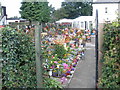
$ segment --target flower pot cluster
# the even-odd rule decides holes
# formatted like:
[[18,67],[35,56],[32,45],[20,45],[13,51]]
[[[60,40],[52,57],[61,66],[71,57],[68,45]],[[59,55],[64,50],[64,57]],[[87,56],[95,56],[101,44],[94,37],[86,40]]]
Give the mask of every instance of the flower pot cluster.
[[[58,29],[56,30],[52,28],[45,32],[48,34],[43,36],[45,37],[42,37],[42,43],[43,59],[44,59],[43,61],[44,75],[50,77],[55,78],[59,78],[62,84],[63,83],[68,80],[67,79],[71,78],[73,73],[74,73],[76,66],[79,60],[81,60],[80,57],[80,53],[85,51],[83,50],[85,50],[82,44],[82,39],[83,41],[82,35],[83,37],[84,33],[82,30],[74,29],[67,29],[69,28],[62,29]],[[63,33],[59,34],[59,31]],[[51,31],[56,31],[54,32]]]

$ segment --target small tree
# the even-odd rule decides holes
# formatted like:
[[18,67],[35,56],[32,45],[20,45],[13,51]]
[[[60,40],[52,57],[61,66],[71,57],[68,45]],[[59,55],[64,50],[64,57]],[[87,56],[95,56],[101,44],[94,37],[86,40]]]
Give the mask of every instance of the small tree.
[[52,13],[52,15],[54,18],[52,19],[57,20],[58,20],[68,16],[67,12],[66,12],[65,8],[61,8],[56,10]]
[[41,23],[48,22],[50,19],[50,7],[48,6],[48,2],[22,2],[22,6],[20,7],[21,11],[20,10],[21,17],[30,21],[30,25],[32,21],[39,21]]
[[[91,2],[83,1],[85,2],[63,2],[62,5],[62,9],[64,6],[65,11],[68,16],[63,17],[65,18],[72,19],[79,17],[77,16],[87,16],[92,15],[92,6]],[[68,0],[64,0],[66,1]]]

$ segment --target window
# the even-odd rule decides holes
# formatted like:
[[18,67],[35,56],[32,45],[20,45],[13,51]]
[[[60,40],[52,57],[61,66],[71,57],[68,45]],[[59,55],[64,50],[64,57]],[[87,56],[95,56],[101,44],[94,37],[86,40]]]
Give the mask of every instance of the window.
[[92,30],[92,21],[89,21],[89,29]]
[[83,22],[81,22],[81,28],[83,28]]
[[105,7],[105,13],[108,13],[108,9],[109,8]]

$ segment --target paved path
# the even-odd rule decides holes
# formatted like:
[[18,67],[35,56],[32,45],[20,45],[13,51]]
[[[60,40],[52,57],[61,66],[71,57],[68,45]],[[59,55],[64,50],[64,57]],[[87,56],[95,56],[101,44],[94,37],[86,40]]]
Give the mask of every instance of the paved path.
[[76,69],[76,70],[72,79],[69,85],[68,84],[68,88],[95,88],[95,79],[96,73],[95,75],[96,71],[96,70],[95,66],[96,68],[95,62],[96,64],[95,59],[95,45],[94,44],[95,40],[96,39],[92,38],[92,42],[91,43],[87,43],[86,46],[87,49],[85,53],[85,60],[79,61],[77,66]]

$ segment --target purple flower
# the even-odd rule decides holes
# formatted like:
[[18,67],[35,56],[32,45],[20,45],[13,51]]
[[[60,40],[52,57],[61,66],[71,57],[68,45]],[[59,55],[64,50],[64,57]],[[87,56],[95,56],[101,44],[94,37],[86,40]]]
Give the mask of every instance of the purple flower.
[[71,71],[74,71],[74,68],[72,68]]
[[74,64],[73,67],[76,67],[76,64]]
[[68,76],[67,75],[63,73],[61,76],[64,77]]
[[53,72],[52,75],[53,77],[57,77],[58,73],[57,72]]
[[79,61],[79,59],[75,59],[78,61]]
[[68,73],[70,73],[70,71],[65,72]]
[[52,64],[52,68],[55,68],[54,64],[53,66]]

